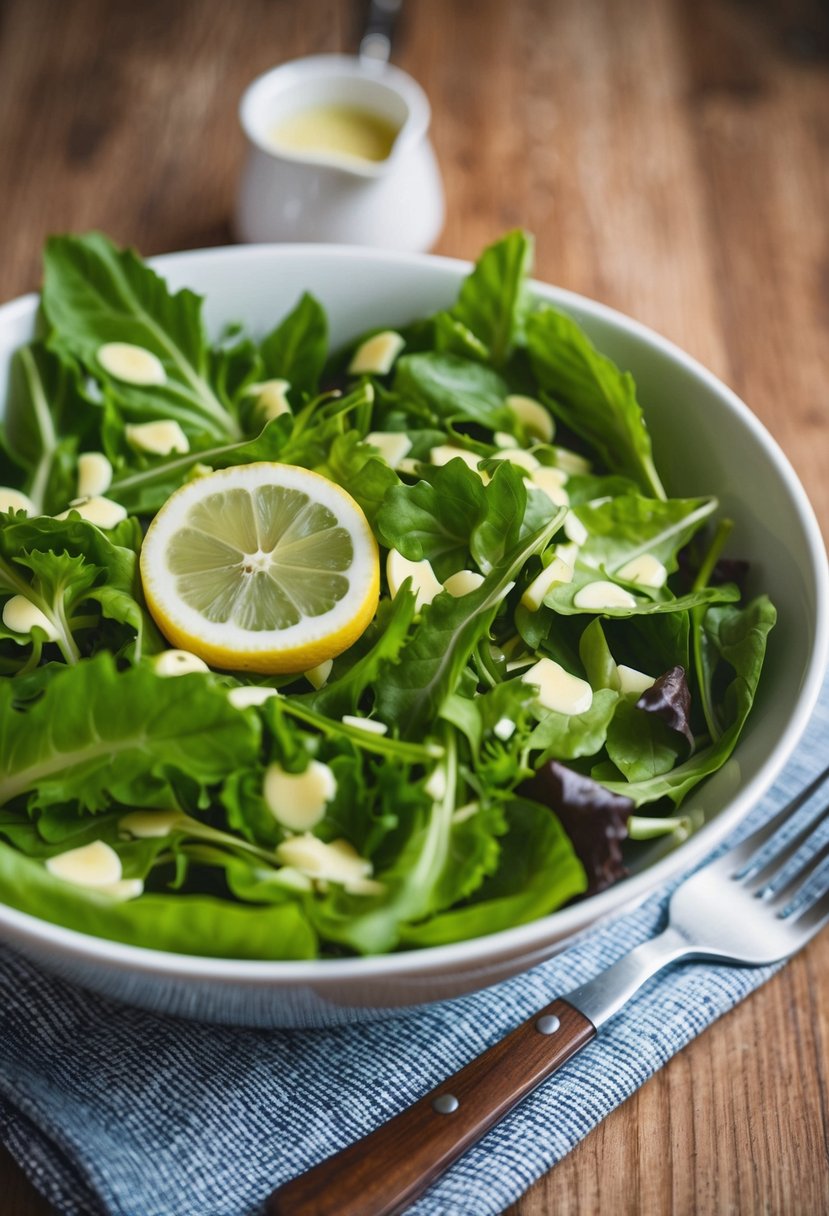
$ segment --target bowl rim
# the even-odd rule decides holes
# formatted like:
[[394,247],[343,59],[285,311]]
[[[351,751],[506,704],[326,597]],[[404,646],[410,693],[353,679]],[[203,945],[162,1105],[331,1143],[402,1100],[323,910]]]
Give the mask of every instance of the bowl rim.
[[[531,957],[531,964],[571,943],[577,935],[630,909],[673,877],[685,872],[716,847],[768,790],[800,741],[821,690],[829,658],[829,565],[817,517],[793,466],[768,430],[737,394],[692,356],[648,326],[611,307],[581,294],[533,279],[530,286],[534,294],[611,325],[659,351],[701,383],[735,413],[776,468],[797,511],[810,560],[817,608],[813,651],[794,711],[775,745],[752,778],[709,823],[656,862],[605,891],[531,921],[487,935],[438,946],[344,959],[251,960],[176,953],[93,936],[40,918],[0,903],[0,929],[8,942],[92,965],[184,981],[274,986],[312,985],[317,990],[363,980],[393,981],[448,972],[462,964],[464,973],[516,955]],[[300,261],[314,255],[336,262],[369,261],[394,266],[428,265],[448,271],[459,280],[472,267],[469,261],[438,255],[397,252],[358,246],[312,243],[266,243],[180,251],[147,259],[159,271],[193,260],[246,262],[266,255]],[[23,319],[36,308],[39,297],[31,292],[0,306],[0,326]]]

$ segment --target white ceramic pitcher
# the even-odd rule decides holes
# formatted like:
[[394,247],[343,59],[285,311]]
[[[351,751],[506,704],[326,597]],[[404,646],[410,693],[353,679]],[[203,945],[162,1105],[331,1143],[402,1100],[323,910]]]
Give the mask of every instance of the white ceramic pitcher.
[[[321,55],[288,62],[260,76],[247,89],[240,104],[240,119],[249,143],[248,158],[240,184],[235,217],[236,238],[245,242],[309,241],[346,243],[417,252],[429,249],[441,231],[444,215],[443,191],[438,167],[428,136],[431,109],[422,88],[408,75],[393,66],[340,55]],[[387,159],[373,162],[331,152],[282,150],[273,139],[273,130],[285,119],[312,106],[353,107],[376,115],[399,130]]]

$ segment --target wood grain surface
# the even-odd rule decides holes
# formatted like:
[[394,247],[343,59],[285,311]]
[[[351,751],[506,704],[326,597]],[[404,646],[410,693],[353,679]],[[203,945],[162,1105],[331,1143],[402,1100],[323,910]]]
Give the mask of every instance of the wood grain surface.
[[[781,443],[805,484],[825,529],[829,523],[829,9],[820,0],[429,0],[408,0],[394,59],[423,82],[434,107],[433,133],[447,188],[448,220],[437,250],[469,258],[509,226],[522,224],[536,233],[538,276],[600,299],[649,324],[692,353],[738,391]],[[355,48],[364,7],[347,0],[251,0],[233,5],[216,0],[0,0],[0,174],[3,220],[0,238],[0,300],[37,287],[41,242],[50,231],[100,228],[147,253],[228,242],[233,193],[245,149],[235,117],[239,94],[255,74],[293,55]],[[824,934],[769,984],[689,1046],[510,1210],[510,1216],[547,1216],[785,1213],[808,1216],[829,1211],[829,1022],[829,935]],[[0,1210],[13,1216],[42,1216],[50,1211],[6,1156],[0,1160]]]

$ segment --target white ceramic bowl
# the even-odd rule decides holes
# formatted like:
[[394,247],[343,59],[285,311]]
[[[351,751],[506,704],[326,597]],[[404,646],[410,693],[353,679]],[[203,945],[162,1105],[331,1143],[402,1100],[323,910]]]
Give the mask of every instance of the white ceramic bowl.
[[[751,591],[768,590],[780,610],[757,703],[732,761],[691,795],[687,806],[703,810],[707,824],[683,845],[666,854],[658,841],[636,873],[611,889],[531,923],[469,942],[381,957],[325,961],[249,962],[174,955],[96,939],[0,906],[0,935],[10,944],[65,977],[116,998],[152,1009],[206,1020],[258,1026],[316,1026],[363,1019],[401,1007],[450,997],[495,983],[546,958],[596,922],[620,912],[712,849],[766,791],[797,743],[820,691],[829,642],[829,586],[824,548],[812,509],[792,468],[768,433],[740,400],[704,368],[658,335],[616,312],[571,293],[537,283],[536,293],[577,317],[599,348],[634,373],[653,437],[657,463],[670,492],[681,495],[717,494],[725,512],[736,521],[731,551],[752,560]],[[166,256],[154,263],[174,287],[188,286],[207,296],[207,322],[214,332],[226,321],[240,320],[256,335],[268,331],[306,289],[321,299],[328,311],[335,345],[376,323],[399,325],[452,303],[468,265],[450,259],[328,246],[248,246]],[[0,308],[0,401],[4,400],[9,356],[33,334],[36,300],[32,295]]]

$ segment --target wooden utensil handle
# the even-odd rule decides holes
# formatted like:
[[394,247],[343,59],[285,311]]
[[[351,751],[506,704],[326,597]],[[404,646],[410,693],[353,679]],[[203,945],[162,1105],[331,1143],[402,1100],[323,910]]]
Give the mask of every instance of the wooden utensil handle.
[[385,1216],[403,1209],[539,1084],[595,1036],[595,1027],[585,1016],[563,1000],[555,1000],[404,1111],[368,1135],[276,1190],[266,1205],[267,1216]]

